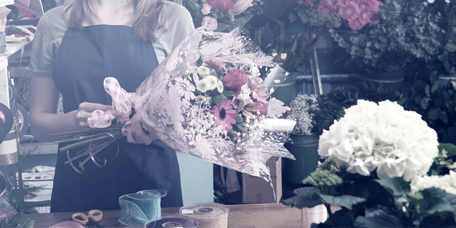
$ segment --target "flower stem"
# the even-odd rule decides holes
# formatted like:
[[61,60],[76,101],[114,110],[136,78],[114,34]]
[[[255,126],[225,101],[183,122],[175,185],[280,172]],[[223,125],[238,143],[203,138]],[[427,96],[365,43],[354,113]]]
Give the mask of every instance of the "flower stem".
[[92,156],[89,156],[82,162],[79,165],[79,167],[82,167],[85,163],[91,159],[91,157],[94,156],[103,149],[105,148],[114,142],[117,139],[112,139],[114,140],[111,140],[101,145],[98,149],[93,151],[92,154]]
[[83,140],[69,145],[61,148],[60,147],[59,151],[71,150],[72,149],[90,144],[90,143],[94,143],[101,140],[108,138],[112,138],[113,135],[115,139],[119,138],[117,137],[122,135],[122,133],[120,132],[116,132],[114,133],[109,133],[112,135],[104,135],[94,138]]

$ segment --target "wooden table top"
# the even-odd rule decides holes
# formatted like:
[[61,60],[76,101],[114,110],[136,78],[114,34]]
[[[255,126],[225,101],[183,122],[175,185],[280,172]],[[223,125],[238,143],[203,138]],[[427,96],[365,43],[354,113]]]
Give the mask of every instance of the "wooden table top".
[[[270,228],[302,227],[303,222],[301,210],[278,203],[276,204],[251,204],[231,205],[227,205],[230,209],[228,217],[228,227],[240,228],[247,227],[251,228],[258,227],[265,228],[272,227]],[[35,228],[49,227],[61,222],[70,221],[73,212],[64,212],[62,213],[32,214],[25,214],[21,221],[24,221],[28,218],[35,221]],[[103,211],[103,219],[99,224],[107,228],[110,227],[126,227],[117,221],[120,215],[120,210],[113,210],[111,211]],[[162,216],[179,216],[179,208],[162,208]]]

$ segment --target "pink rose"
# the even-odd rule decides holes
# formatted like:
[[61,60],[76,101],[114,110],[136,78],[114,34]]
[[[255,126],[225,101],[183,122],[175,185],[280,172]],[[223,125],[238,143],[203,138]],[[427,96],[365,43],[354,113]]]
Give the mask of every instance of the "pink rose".
[[205,16],[202,20],[201,26],[206,26],[205,30],[209,32],[211,32],[217,29],[217,19],[209,16]]
[[211,11],[211,6],[209,4],[205,3],[202,8],[201,11],[203,15],[206,15],[210,13]]
[[217,9],[221,12],[226,12],[233,7],[233,5],[237,2],[234,0],[207,0],[207,4],[209,4],[213,10]]
[[236,91],[240,91],[241,87],[247,83],[249,79],[247,75],[244,71],[237,69],[231,69],[229,73],[224,76],[222,80],[223,82],[224,87],[228,89],[232,89]]

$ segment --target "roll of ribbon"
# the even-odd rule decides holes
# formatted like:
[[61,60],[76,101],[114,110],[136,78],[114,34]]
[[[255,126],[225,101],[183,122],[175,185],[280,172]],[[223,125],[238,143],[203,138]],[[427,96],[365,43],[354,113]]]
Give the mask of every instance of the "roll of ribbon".
[[143,227],[145,223],[151,220],[161,217],[161,197],[165,197],[168,191],[161,189],[156,189],[152,190],[146,190],[140,191],[136,193],[123,195],[119,198],[119,202],[121,209],[121,214],[118,221],[123,224],[130,227]]
[[161,217],[161,197],[165,196],[166,194],[166,190],[145,190],[135,193],[137,194],[133,194],[127,195],[132,198],[132,202],[136,204],[143,212],[149,220],[152,220]]
[[166,228],[170,227],[187,228],[196,228],[198,227],[198,223],[194,220],[190,218],[186,217],[169,216],[165,216],[165,217],[158,218],[157,220],[153,220],[146,223],[144,227],[147,228]]
[[228,215],[230,208],[222,204],[214,203],[194,203],[196,204],[191,204],[187,206],[180,208],[180,214],[195,219],[198,223],[198,228],[226,228],[228,225]]

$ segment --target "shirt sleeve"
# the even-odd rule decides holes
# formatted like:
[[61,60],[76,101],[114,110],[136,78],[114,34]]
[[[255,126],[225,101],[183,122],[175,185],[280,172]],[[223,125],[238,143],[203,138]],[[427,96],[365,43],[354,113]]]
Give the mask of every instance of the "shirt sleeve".
[[178,46],[187,35],[194,30],[193,20],[190,13],[186,8],[181,5],[170,2],[166,2],[165,8],[164,8],[167,21],[167,29],[162,28],[158,30],[156,34],[158,41],[154,45],[154,46],[158,60],[161,63],[172,51],[177,46]]
[[31,59],[29,67],[32,72],[36,74],[48,74],[52,73],[53,62],[58,50],[60,44],[67,29],[66,21],[63,14],[63,6],[49,10],[41,17],[36,30],[32,44],[32,48]]

